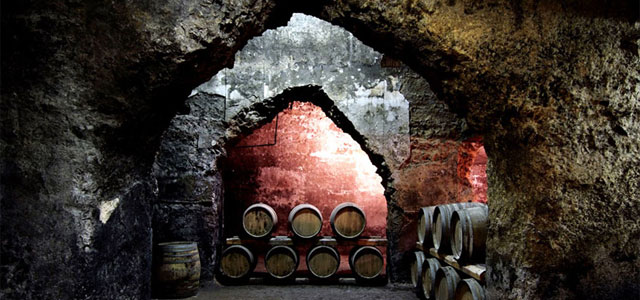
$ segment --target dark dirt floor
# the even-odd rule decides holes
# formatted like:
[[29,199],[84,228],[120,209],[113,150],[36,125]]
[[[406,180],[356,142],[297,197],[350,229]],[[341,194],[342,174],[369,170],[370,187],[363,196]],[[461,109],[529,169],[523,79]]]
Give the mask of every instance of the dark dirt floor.
[[394,285],[390,284],[385,286],[361,286],[348,282],[341,282],[335,285],[313,285],[301,283],[286,285],[275,285],[253,284],[234,286],[223,286],[216,282],[206,282],[202,286],[197,296],[189,298],[187,300],[239,300],[250,299],[273,300],[316,300],[329,299],[333,300],[338,299],[342,300],[355,299],[418,299],[414,291],[410,285]]

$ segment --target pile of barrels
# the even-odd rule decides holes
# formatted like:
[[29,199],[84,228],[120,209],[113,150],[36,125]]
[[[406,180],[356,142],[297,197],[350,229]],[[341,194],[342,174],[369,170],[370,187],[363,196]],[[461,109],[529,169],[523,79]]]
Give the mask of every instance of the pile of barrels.
[[486,204],[478,203],[456,203],[436,206],[422,207],[419,212],[418,227],[418,243],[420,251],[416,251],[411,270],[411,279],[419,297],[426,299],[448,300],[453,299],[485,299],[484,289],[478,281],[472,278],[464,278],[466,275],[429,254],[429,249],[434,248],[438,254],[450,255],[461,265],[484,264],[486,247],[488,208]]
[[[301,204],[291,210],[288,217],[289,227],[293,235],[292,243],[301,242],[298,246],[312,244],[306,255],[306,264],[309,272],[315,279],[326,279],[335,277],[340,265],[340,254],[337,248],[314,240],[320,233],[323,223],[323,218],[319,209],[309,204]],[[221,257],[219,272],[220,278],[224,283],[237,283],[246,281],[252,273],[257,263],[256,253],[246,245],[231,245],[224,250]],[[364,232],[366,225],[366,217],[364,211],[354,203],[346,202],[334,208],[330,217],[330,224],[337,240],[350,240],[357,239]],[[291,245],[277,244],[271,246],[264,256],[264,266],[271,279],[281,280],[292,279],[296,273],[300,260],[297,250]],[[257,240],[270,239],[278,221],[277,215],[274,209],[263,203],[250,205],[244,212],[242,222],[244,232],[252,239]],[[378,248],[371,246],[361,246],[350,249],[349,264],[354,276],[361,281],[371,281],[381,276],[384,264],[384,259],[382,253]]]

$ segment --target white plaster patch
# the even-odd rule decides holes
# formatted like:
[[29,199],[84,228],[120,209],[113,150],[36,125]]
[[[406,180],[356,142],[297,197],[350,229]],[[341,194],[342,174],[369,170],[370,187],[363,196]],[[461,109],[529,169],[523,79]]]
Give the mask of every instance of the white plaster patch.
[[100,221],[104,224],[106,224],[114,210],[116,209],[119,203],[120,199],[118,198],[114,198],[113,200],[107,201],[102,201],[100,204],[99,208],[100,212],[100,217],[99,215]]

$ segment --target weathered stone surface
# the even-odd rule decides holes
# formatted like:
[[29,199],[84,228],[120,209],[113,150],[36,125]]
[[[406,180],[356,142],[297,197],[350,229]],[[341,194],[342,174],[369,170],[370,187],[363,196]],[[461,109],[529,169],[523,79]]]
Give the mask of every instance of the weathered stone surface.
[[157,179],[158,195],[153,207],[153,243],[185,240],[198,242],[201,262],[201,279],[213,279],[216,256],[221,245],[222,220],[223,190],[221,174],[218,170],[218,159],[226,155],[223,145],[225,126],[222,121],[223,113],[223,99],[217,96],[201,93],[186,99],[184,112],[174,117],[164,134],[153,167],[153,176]]
[[[97,1],[25,2],[2,5],[2,84],[0,108],[2,267],[2,293],[8,298],[108,298],[148,298],[148,242],[141,238],[151,225],[144,212],[149,211],[153,189],[146,188],[135,197],[124,197],[148,178],[160,135],[190,89],[232,62],[233,51],[276,21],[287,19],[290,6],[343,26],[367,43],[404,60],[428,80],[441,99],[467,118],[468,126],[483,135],[489,161],[490,234],[489,239],[489,295],[493,298],[638,298],[640,275],[640,204],[639,119],[640,45],[637,1],[418,1],[323,1],[301,7],[282,5],[284,1],[245,1],[211,2],[170,1],[123,3]],[[99,207],[119,197],[123,212],[137,217],[106,221],[104,231],[141,254],[133,258],[118,247],[97,243],[101,225]],[[97,267],[109,262],[129,267],[130,274],[106,289],[98,287],[119,276],[121,269]],[[390,207],[391,220],[401,220],[399,207]]]
[[[248,37],[264,30],[279,15],[270,13],[274,5],[271,1],[215,3],[172,1],[132,4],[98,1],[89,2],[69,1],[56,2],[35,1],[28,3],[7,3],[2,6],[2,85],[0,105],[1,232],[2,238],[1,295],[10,299],[141,299],[149,297],[151,233],[151,200],[155,198],[154,189],[146,188],[137,192],[139,185],[151,186],[150,170],[160,135],[191,89],[230,62],[234,53]],[[100,221],[99,206],[116,198],[120,199],[118,207],[105,224]]]
[[418,95],[429,89],[425,81],[422,86],[416,84],[404,86],[406,82],[420,77],[401,63],[398,67],[386,68],[381,67],[382,54],[365,45],[344,29],[313,17],[295,13],[286,26],[264,32],[261,36],[251,39],[243,49],[236,54],[235,62],[232,68],[222,70],[210,80],[196,88],[193,93],[205,93],[219,95],[226,98],[226,119],[230,120],[242,109],[248,107],[252,104],[279,94],[285,89],[299,86],[312,85],[321,87],[353,124],[360,133],[368,137],[370,148],[383,155],[392,168],[400,164],[409,153],[409,103],[413,99],[407,99],[400,90]]

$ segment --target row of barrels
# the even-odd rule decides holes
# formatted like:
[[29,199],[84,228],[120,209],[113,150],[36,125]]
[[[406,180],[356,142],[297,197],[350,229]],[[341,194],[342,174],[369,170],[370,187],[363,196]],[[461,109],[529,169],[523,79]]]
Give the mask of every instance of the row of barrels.
[[484,299],[484,289],[474,278],[462,279],[454,267],[444,265],[436,258],[427,258],[425,254],[430,248],[434,248],[440,254],[450,254],[460,264],[484,263],[486,250],[488,208],[486,204],[478,203],[454,203],[420,208],[417,231],[418,235],[418,241],[423,251],[416,251],[411,270],[411,279],[417,293],[421,298],[442,300],[459,299]]
[[[417,289],[417,293],[419,297],[425,299],[448,300],[458,300],[462,299],[469,300],[485,300],[485,293],[484,289],[480,283],[472,278],[463,279],[453,267],[443,265],[437,258],[427,258],[423,252],[417,251],[415,254],[415,263],[412,265],[412,282]],[[413,274],[418,274],[416,277]]]
[[[349,202],[339,204],[333,210],[330,217],[330,224],[333,231],[337,237],[348,239],[354,239],[361,235],[365,229],[366,225],[366,217],[364,212],[360,207],[353,203]],[[248,235],[254,238],[264,238],[269,236],[275,229],[278,222],[277,214],[273,208],[266,204],[262,203],[258,203],[250,206],[244,211],[243,218],[243,228]],[[299,204],[290,211],[288,219],[290,228],[296,237],[308,239],[317,236],[320,232],[322,228],[323,220],[322,214],[318,208],[310,204]]]
[[484,262],[486,250],[488,208],[485,203],[457,203],[426,207],[421,208],[419,212],[418,226],[417,230],[418,236],[418,243],[421,244],[423,249],[435,248],[438,253],[447,254],[451,254],[458,262],[465,263]]
[[[223,250],[220,266],[220,273],[224,279],[241,282],[249,278],[257,263],[257,258],[252,251],[242,245],[233,245]],[[381,252],[378,248],[371,246],[354,247],[349,256],[349,264],[354,275],[358,280],[376,280],[383,272],[384,260]],[[269,249],[264,258],[265,268],[270,276],[274,279],[283,280],[292,278],[298,268],[300,259],[296,250],[290,246],[278,245]],[[307,267],[311,275],[318,279],[328,279],[335,275],[340,265],[340,255],[336,248],[325,245],[316,245],[307,252],[306,259]]]

